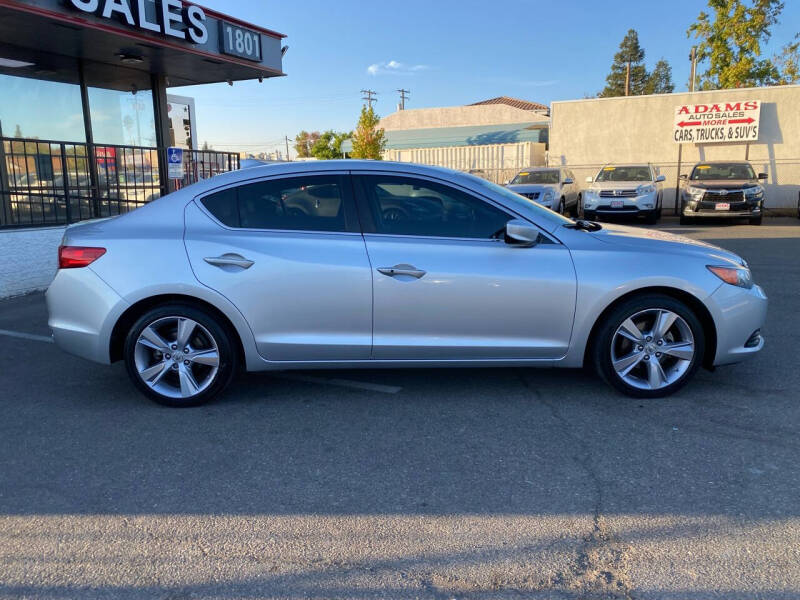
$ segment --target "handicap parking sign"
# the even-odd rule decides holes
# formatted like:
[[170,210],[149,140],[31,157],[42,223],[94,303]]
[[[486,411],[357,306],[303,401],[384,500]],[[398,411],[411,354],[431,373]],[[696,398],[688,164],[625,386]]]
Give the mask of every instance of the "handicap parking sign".
[[183,179],[184,177],[183,148],[175,147],[167,147],[168,177],[171,179]]

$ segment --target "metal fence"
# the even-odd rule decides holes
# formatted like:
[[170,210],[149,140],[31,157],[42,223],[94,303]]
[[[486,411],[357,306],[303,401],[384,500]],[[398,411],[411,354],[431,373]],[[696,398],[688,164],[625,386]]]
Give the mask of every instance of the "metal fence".
[[[96,145],[51,140],[0,138],[0,228],[61,225],[87,219],[113,216],[127,212],[167,193],[167,182],[160,179],[159,158],[166,161],[166,149],[117,145]],[[240,168],[238,154],[209,151],[184,151],[184,180],[175,182],[175,187],[181,187],[223,172]]]

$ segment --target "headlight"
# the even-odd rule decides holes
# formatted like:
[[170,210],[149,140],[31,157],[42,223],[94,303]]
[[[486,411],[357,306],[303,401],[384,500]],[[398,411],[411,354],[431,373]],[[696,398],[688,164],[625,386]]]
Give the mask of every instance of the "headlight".
[[593,200],[597,198],[598,196],[598,191],[594,189],[586,189],[584,192],[584,198],[587,200]]
[[704,188],[699,188],[690,186],[686,188],[686,192],[692,199],[697,200],[701,200],[706,191]]
[[547,189],[543,194],[542,198],[543,202],[547,202],[547,203],[551,202],[554,198],[554,193],[552,189]]
[[749,289],[753,287],[753,282],[751,272],[747,267],[738,268],[722,266],[714,266],[708,265],[707,268],[719,278],[726,283],[740,287]]
[[744,190],[744,194],[746,198],[751,199],[758,199],[763,197],[764,192],[764,188],[760,186],[753,186],[755,187],[745,188]]
[[656,189],[654,185],[645,185],[638,188],[637,189],[637,195],[642,195],[651,193],[655,192]]

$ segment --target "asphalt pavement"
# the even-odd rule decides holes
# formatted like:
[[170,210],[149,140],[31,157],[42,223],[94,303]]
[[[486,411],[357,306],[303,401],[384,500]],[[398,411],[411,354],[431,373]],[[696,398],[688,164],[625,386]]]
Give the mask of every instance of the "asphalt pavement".
[[768,219],[762,227],[716,224],[682,227],[670,219],[658,227],[716,243],[743,255],[771,300],[764,352],[748,363],[701,373],[678,396],[650,402],[622,397],[604,386],[593,374],[577,370],[500,369],[340,371],[242,376],[216,403],[195,409],[175,410],[154,405],[135,391],[120,363],[106,368],[66,355],[47,340],[46,313],[41,293],[0,303],[0,598],[151,598],[177,600],[196,598],[473,598],[800,599],[800,373],[797,342],[800,336],[800,220]]

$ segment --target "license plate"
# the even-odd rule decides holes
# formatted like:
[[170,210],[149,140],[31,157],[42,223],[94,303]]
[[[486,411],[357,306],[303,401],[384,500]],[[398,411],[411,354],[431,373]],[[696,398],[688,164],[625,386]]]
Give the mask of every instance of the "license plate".
[[624,204],[624,201],[620,200],[612,200],[611,203],[611,207],[614,208],[623,208]]
[[715,206],[715,210],[721,211],[722,210],[730,210],[730,204],[728,203],[717,203]]

